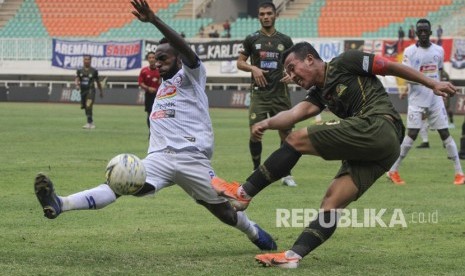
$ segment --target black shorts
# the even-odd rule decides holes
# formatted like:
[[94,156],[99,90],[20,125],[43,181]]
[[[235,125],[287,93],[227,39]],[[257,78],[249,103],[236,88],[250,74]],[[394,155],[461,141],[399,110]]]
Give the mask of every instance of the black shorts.
[[291,107],[291,103],[289,95],[287,93],[277,94],[273,96],[268,95],[267,92],[252,92],[251,95],[249,110],[249,125],[251,126],[256,123],[264,120],[277,114],[282,111],[289,110]]
[[401,121],[395,124],[389,119],[382,115],[376,115],[364,117],[352,117],[341,120],[328,121],[321,125],[312,125],[307,128],[309,138],[317,152],[326,160],[342,160],[342,165],[335,177],[336,178],[346,174],[350,174],[359,191],[357,199],[380,177],[389,170],[399,156],[400,152],[400,141],[403,135],[403,126]]

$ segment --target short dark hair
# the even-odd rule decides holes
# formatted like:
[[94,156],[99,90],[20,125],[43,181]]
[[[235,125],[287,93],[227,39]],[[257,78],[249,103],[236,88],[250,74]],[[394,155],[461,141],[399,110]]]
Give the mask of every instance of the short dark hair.
[[166,37],[163,37],[163,38],[159,40],[159,45],[164,44],[169,44],[172,51],[173,51],[174,55],[178,56],[180,54],[178,50],[174,48]]
[[154,51],[150,51],[146,53],[145,58],[146,59],[148,59],[148,56],[152,54],[155,55],[155,52]]
[[301,60],[304,60],[308,54],[311,54],[315,59],[322,60],[318,53],[315,49],[310,43],[306,42],[300,42],[295,44],[284,52],[282,58],[282,60],[283,64],[286,58],[287,58],[289,54],[294,53],[297,58]]
[[265,2],[260,3],[258,7],[259,8],[266,8],[271,7],[274,13],[275,12],[276,14],[276,7],[273,2],[269,1],[265,1]]
[[428,25],[431,29],[431,25],[430,21],[424,18],[420,19],[416,22],[416,25],[423,23],[429,24]]

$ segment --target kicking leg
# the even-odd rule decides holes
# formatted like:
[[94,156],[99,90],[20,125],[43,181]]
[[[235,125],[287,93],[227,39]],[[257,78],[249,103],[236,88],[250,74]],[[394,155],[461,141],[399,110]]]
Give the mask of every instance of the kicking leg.
[[247,215],[243,212],[236,212],[229,202],[225,202],[216,204],[210,204],[205,202],[201,200],[197,200],[197,202],[205,207],[214,215],[220,220],[224,223],[234,227],[245,233],[250,240],[261,250],[277,250],[277,246],[275,242],[271,236],[254,222],[248,219]]

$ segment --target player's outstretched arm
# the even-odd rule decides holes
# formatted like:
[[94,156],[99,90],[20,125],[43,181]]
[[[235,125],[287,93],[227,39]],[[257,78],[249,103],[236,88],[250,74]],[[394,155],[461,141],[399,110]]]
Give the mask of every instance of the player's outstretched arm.
[[428,77],[416,70],[408,66],[404,65],[400,63],[392,62],[386,62],[385,67],[385,75],[391,75],[395,76],[414,82],[419,83],[433,90],[436,95],[445,97],[452,96],[457,92],[457,88],[449,82],[443,82],[437,81]]
[[192,67],[197,64],[197,57],[195,53],[189,46],[181,35],[179,34],[164,22],[156,15],[145,0],[132,0],[131,3],[135,10],[131,12],[135,16],[142,22],[148,22],[153,24],[166,38],[169,42],[173,48],[177,49],[181,54],[183,58],[184,63],[190,67]]

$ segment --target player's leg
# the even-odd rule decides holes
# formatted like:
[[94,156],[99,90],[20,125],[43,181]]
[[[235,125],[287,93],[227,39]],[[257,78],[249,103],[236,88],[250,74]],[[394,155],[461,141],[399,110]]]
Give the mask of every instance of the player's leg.
[[82,89],[80,93],[81,99],[81,109],[83,109],[86,116],[86,124],[81,127],[87,130],[90,126],[88,122],[86,113],[87,113],[86,109],[86,105],[87,99],[88,91],[82,91]]
[[[208,203],[202,200],[197,200],[197,202],[205,207],[216,217],[221,221],[226,224],[236,228],[245,234],[248,238],[253,243],[261,250],[277,250],[277,245],[272,237],[256,223],[250,220],[247,216],[245,212],[240,211],[236,212],[236,211],[228,201],[223,202],[214,204]],[[218,197],[214,192],[212,196]]]
[[260,92],[252,92],[251,94],[249,110],[249,149],[253,164],[253,170],[256,170],[261,163],[261,158],[262,150],[263,146],[261,141],[257,141],[252,135],[252,125],[256,123],[266,119],[268,117],[269,109],[269,103],[261,97]]
[[465,118],[462,124],[462,128],[460,142],[459,158],[461,159],[465,159]]
[[[276,115],[282,111],[290,110],[292,107],[291,101],[288,92],[278,95],[272,99],[272,103],[270,107],[270,111],[269,116],[272,117]],[[281,178],[281,181],[283,185],[291,187],[296,187],[297,185],[292,175],[291,170],[288,175]],[[277,130],[280,138],[281,144],[286,140],[286,138],[291,132],[294,127],[293,125],[290,129],[284,130]]]
[[[62,212],[73,210],[86,210],[101,209],[114,202],[120,195],[116,194],[107,184],[103,183],[96,187],[75,193],[68,196],[60,196],[55,193],[54,185],[48,176],[40,173],[36,176],[34,185],[36,195],[43,209],[45,216],[51,219],[55,218]],[[149,154],[143,161],[147,174],[147,181],[142,188],[134,196],[143,196],[154,193],[166,187],[173,185],[169,180],[171,167],[169,161],[164,159],[162,155]]]
[[194,198],[196,202],[204,206],[214,215],[224,223],[234,227],[241,231],[258,247],[263,250],[276,250],[276,244],[270,235],[261,228],[254,222],[248,219],[247,215],[243,212],[237,212],[226,199],[217,195],[210,185],[210,181],[214,174],[210,161],[206,156],[198,152],[193,152],[187,153],[176,153],[176,160],[177,172],[173,180],[189,195]]
[[422,125],[422,121],[425,115],[425,109],[420,107],[410,105],[408,106],[407,121],[407,134],[402,141],[401,146],[400,154],[398,158],[394,164],[387,173],[387,177],[396,185],[404,185],[405,181],[401,178],[398,171],[401,164],[405,157],[406,157],[418,135],[420,129]]
[[290,249],[281,253],[275,253],[261,254],[254,257],[257,261],[265,266],[275,266],[285,268],[297,268],[299,261],[330,238],[335,231],[337,226],[338,217],[337,209],[345,208],[348,204],[357,198],[358,190],[349,175],[345,175],[338,178],[334,179],[327,191],[322,203],[320,207],[320,211],[317,216],[304,230],[296,240]]
[[455,174],[453,183],[457,185],[461,185],[465,183],[465,176],[464,176],[459,157],[456,142],[450,134],[448,127],[448,119],[445,107],[442,99],[438,99],[433,105],[431,109],[431,114],[429,117],[429,122],[432,128],[437,129],[439,134],[447,153],[447,157],[454,163],[454,168]]
[[44,216],[50,219],[54,219],[64,211],[87,209],[100,209],[110,204],[116,200],[117,196],[107,184],[102,184],[94,188],[76,193],[65,197],[63,196],[58,196],[55,192],[54,186],[49,177],[42,173],[40,173],[36,177],[34,183],[35,193],[42,207],[44,214]]
[[297,267],[299,261],[330,238],[336,229],[339,216],[338,215],[339,210],[347,207],[352,201],[356,200],[375,183],[377,179],[383,175],[386,170],[395,160],[399,152],[399,146],[391,144],[385,149],[380,149],[376,152],[381,156],[386,156],[377,162],[363,161],[344,161],[340,169],[328,189],[324,197],[320,207],[320,211],[318,215],[301,234],[290,249],[282,253],[257,255],[256,260],[266,266],[276,266],[286,268],[293,268]]
[[425,118],[426,119],[422,120],[422,124],[420,129],[419,132],[420,138],[422,139],[422,143],[415,148],[430,148],[428,135],[429,125],[428,120]]
[[93,105],[95,101],[95,90],[90,90],[87,95],[86,103],[85,108],[86,115],[88,124],[89,124],[89,129],[94,129],[95,127],[94,123],[93,122]]

